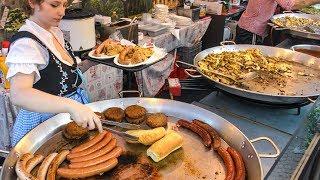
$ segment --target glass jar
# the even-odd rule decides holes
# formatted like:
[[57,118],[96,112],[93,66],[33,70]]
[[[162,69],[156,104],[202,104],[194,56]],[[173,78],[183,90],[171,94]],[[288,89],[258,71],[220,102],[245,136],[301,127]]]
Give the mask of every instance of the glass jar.
[[119,18],[116,12],[114,11],[112,14],[111,18],[111,22],[116,22],[120,19]]
[[202,18],[206,16],[207,9],[207,6],[204,4],[200,4],[200,16],[199,14],[200,18]]

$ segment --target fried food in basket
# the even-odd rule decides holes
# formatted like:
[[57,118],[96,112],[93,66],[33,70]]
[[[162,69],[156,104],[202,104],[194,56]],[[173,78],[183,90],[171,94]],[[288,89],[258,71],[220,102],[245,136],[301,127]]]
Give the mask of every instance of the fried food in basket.
[[131,46],[127,47],[120,53],[119,58],[119,63],[125,65],[133,64],[137,64],[145,61],[149,58],[151,57],[154,52],[155,51],[151,48],[145,48],[137,46],[133,47],[134,46]]
[[103,43],[99,45],[97,49],[95,50],[94,55],[98,56],[102,54],[109,55],[107,56],[112,56],[120,54],[125,48],[125,46],[121,45],[120,42],[112,40],[113,39],[107,39],[107,40],[103,42]]

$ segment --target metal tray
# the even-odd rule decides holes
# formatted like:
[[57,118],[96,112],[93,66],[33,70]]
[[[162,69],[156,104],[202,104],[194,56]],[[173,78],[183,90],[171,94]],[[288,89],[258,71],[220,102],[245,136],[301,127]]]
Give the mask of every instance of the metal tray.
[[[263,173],[259,157],[276,157],[280,154],[278,150],[276,154],[258,154],[252,144],[254,142],[259,140],[255,139],[250,141],[238,128],[219,116],[211,112],[194,105],[171,100],[148,98],[125,98],[121,99],[115,99],[97,102],[87,105],[95,111],[101,112],[107,108],[115,106],[124,108],[130,105],[137,104],[146,108],[150,112],[162,112],[171,117],[169,121],[174,122],[180,118],[189,120],[196,119],[200,119],[206,122],[216,129],[223,139],[231,146],[239,151],[243,157],[245,162],[247,173],[247,179],[263,179]],[[225,170],[220,157],[214,152],[205,148],[202,143],[199,137],[194,134],[182,129],[180,132],[184,138],[184,143],[182,149],[176,151],[170,155],[158,165],[163,168],[159,169],[164,179],[224,179]],[[5,161],[0,175],[0,179],[4,180],[17,178],[15,173],[14,166],[17,160],[17,156],[29,152],[33,153],[38,152],[45,155],[60,148],[66,147],[70,147],[70,143],[66,143],[61,134],[61,130],[70,120],[70,114],[63,113],[53,117],[38,126],[26,135],[16,146],[10,153]],[[146,147],[126,144],[124,141],[117,137],[119,141],[118,145],[126,147],[127,150],[145,152]],[[107,178],[109,173],[105,173],[103,178]],[[276,147],[268,138],[263,138],[270,142]]]
[[273,22],[268,24],[278,30],[286,30],[288,34],[292,34],[290,35],[306,38],[311,39],[320,40],[320,33],[313,33],[304,31],[300,31],[296,29],[292,29],[285,27],[280,26],[279,24],[275,23],[275,20],[279,18],[287,17],[306,18],[315,20],[320,21],[320,16],[316,15],[307,14],[301,13],[286,13],[282,14],[279,14],[275,15],[271,18],[271,22]]
[[167,27],[163,26],[164,25],[154,24],[148,24],[146,25],[142,25],[140,26],[139,24],[139,30],[140,30],[152,37],[154,37],[162,34],[166,32],[167,31]]
[[120,66],[114,63],[114,58],[106,59],[98,59],[89,57],[87,52],[83,57],[84,57],[89,60],[97,63],[102,64],[109,66],[126,71],[131,72],[136,72],[141,71],[151,66],[152,65],[157,63],[165,59],[166,58],[159,59],[159,60],[154,62],[150,64],[142,65],[134,67],[126,67]]
[[[316,87],[320,87],[320,82],[311,83],[297,82],[294,87],[288,87],[287,89],[294,92],[297,92],[297,95],[279,95],[275,92],[265,92],[267,91],[260,92],[248,90],[231,85],[228,85],[215,80],[201,72],[197,62],[203,59],[209,54],[216,53],[220,53],[226,51],[236,51],[256,48],[261,50],[262,53],[268,56],[272,56],[279,57],[293,61],[310,67],[314,69],[320,70],[320,59],[306,54],[285,49],[267,46],[253,45],[227,45],[223,46],[219,46],[207,49],[199,53],[194,59],[194,65],[201,74],[205,77],[212,81],[216,87],[229,93],[250,99],[271,103],[276,104],[283,104],[281,105],[289,104],[302,103],[308,101],[312,97],[319,96],[320,92]],[[300,94],[303,92],[303,95]]]

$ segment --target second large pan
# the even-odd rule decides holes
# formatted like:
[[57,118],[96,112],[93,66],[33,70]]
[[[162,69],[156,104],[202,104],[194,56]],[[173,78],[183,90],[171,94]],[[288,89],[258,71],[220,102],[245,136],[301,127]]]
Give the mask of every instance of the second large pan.
[[[307,14],[301,13],[282,13],[284,14],[279,14],[275,15],[271,18],[271,22],[273,23],[269,24],[276,28],[277,28],[278,25],[280,28],[288,30],[288,33],[299,37],[311,39],[320,40],[320,35],[318,31],[319,30],[315,30],[317,31],[313,33],[308,31],[311,31],[304,28],[306,28],[306,27],[290,28],[281,26],[281,25],[276,23],[276,20],[280,18],[291,17],[298,18],[302,18],[311,19],[317,21],[319,21],[320,20],[320,16],[316,15]],[[300,30],[298,29],[300,28]],[[319,28],[315,28],[317,29]]]
[[[264,55],[270,56],[281,57],[289,61],[297,62],[320,71],[320,59],[306,54],[293,51],[286,49],[279,48],[266,46],[252,45],[227,45],[223,46],[219,46],[207,49],[203,51],[196,55],[194,59],[194,65],[201,74],[205,77],[214,82],[216,87],[222,90],[238,96],[244,97],[250,99],[269,103],[278,104],[292,104],[301,103],[305,102],[311,97],[319,96],[320,92],[320,82],[307,83],[303,82],[298,82],[292,87],[286,87],[289,92],[294,91],[299,92],[295,95],[280,95],[276,92],[273,93],[259,92],[247,90],[231,85],[224,84],[211,78],[205,74],[201,72],[200,68],[197,65],[199,60],[201,60],[210,54],[215,53],[220,53],[226,51],[236,51],[249,49],[256,48],[260,49]],[[301,91],[302,87],[304,90],[302,94]]]

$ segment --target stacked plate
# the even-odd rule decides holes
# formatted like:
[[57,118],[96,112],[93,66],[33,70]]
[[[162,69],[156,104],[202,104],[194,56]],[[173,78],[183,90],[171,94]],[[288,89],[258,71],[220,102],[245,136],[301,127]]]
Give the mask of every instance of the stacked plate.
[[169,13],[169,9],[167,5],[160,4],[156,4],[158,5],[155,5],[155,9],[154,14],[155,12],[155,18],[160,20],[164,22],[166,18],[167,18]]

